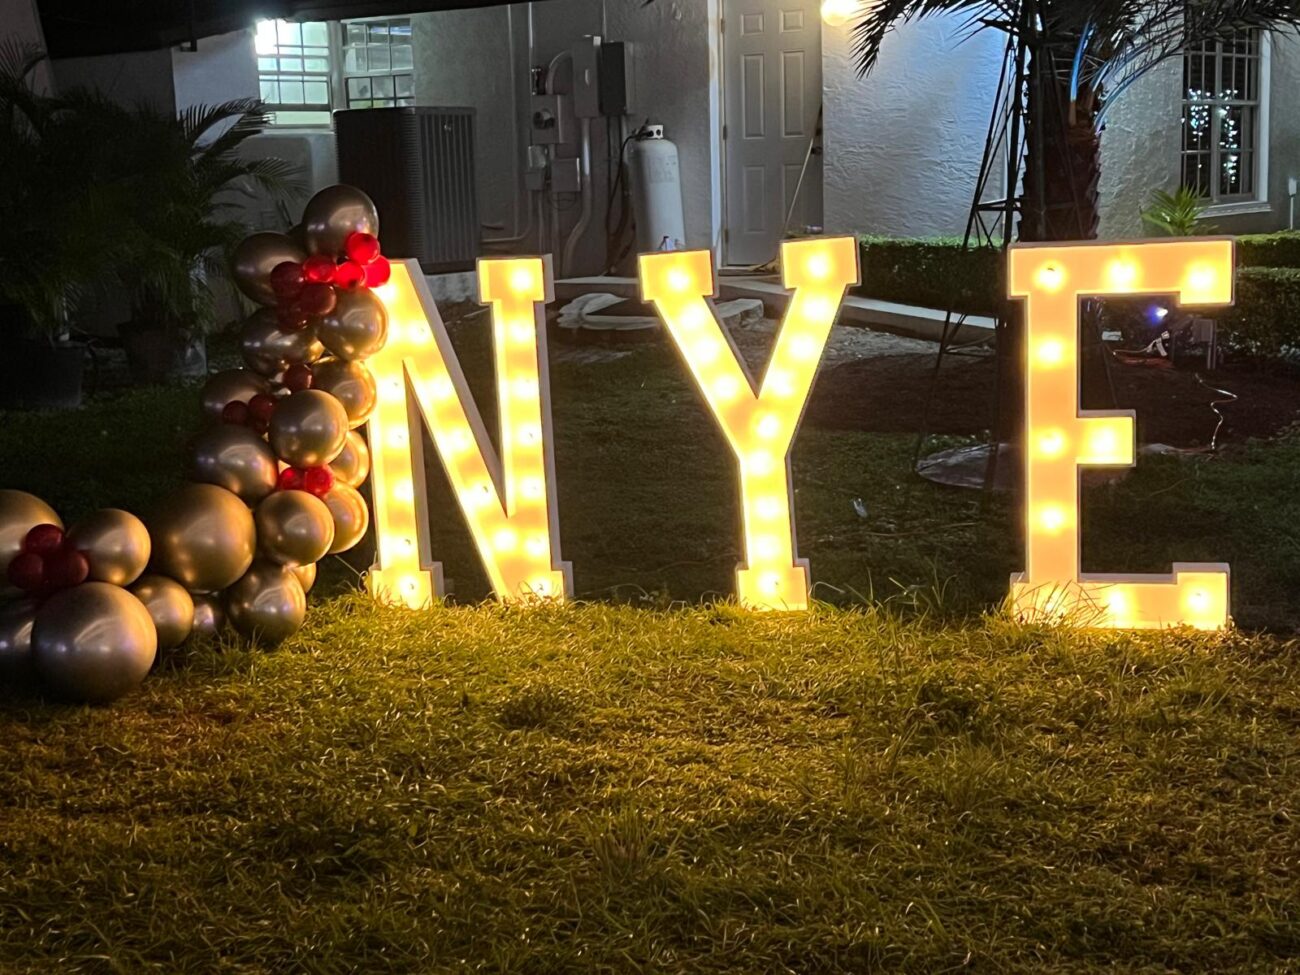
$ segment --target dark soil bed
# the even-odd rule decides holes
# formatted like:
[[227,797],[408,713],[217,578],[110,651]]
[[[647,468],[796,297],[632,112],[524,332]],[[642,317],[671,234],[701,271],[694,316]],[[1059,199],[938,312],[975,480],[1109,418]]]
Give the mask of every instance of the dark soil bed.
[[[820,428],[885,432],[918,432],[924,424],[932,434],[981,434],[993,424],[996,367],[992,358],[951,357],[944,361],[926,424],[923,420],[935,362],[933,355],[880,356],[842,364],[825,371],[818,380],[804,421]],[[1145,360],[1139,363],[1114,362],[1112,373],[1118,408],[1137,410],[1139,441],[1182,447],[1205,446],[1213,434],[1218,419],[1210,404],[1225,397],[1200,383],[1194,371],[1173,368],[1164,361]],[[1228,366],[1204,376],[1209,385],[1236,394],[1238,400],[1220,405],[1225,420],[1218,442],[1237,443],[1253,438],[1267,438],[1300,421],[1300,376],[1244,366]]]

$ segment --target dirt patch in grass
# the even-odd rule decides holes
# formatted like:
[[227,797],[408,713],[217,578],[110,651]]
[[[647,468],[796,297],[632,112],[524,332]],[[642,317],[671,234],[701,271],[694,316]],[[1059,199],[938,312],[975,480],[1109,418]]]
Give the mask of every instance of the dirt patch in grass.
[[[880,432],[918,432],[923,424],[936,361],[932,354],[908,354],[859,360],[825,370],[819,378],[809,405],[806,422],[820,428]],[[1140,441],[1182,447],[1206,446],[1218,421],[1211,404],[1226,397],[1199,382],[1195,372],[1173,368],[1162,362],[1124,363],[1115,361],[1112,371],[1118,408],[1137,410]],[[1247,366],[1229,366],[1205,375],[1206,382],[1239,398],[1219,406],[1226,420],[1219,435],[1220,443],[1240,443],[1252,438],[1270,438],[1300,420],[1300,378],[1293,374],[1261,371]],[[993,424],[996,364],[991,357],[953,357],[946,359],[930,405],[927,433],[971,435],[985,431]]]

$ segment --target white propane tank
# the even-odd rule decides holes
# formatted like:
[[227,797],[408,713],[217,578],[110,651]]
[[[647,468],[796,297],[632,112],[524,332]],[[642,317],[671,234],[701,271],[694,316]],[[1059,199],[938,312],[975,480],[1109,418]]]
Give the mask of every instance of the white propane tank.
[[674,143],[664,138],[662,126],[647,125],[646,134],[634,139],[629,150],[629,174],[636,225],[637,253],[685,249],[685,232],[678,152]]

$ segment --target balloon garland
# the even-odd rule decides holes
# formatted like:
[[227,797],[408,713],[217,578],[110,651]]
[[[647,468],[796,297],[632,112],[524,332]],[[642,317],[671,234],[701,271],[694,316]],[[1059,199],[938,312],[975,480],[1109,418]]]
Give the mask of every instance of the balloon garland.
[[301,223],[287,234],[260,232],[245,238],[233,253],[231,275],[240,292],[261,306],[242,322],[240,344],[244,367],[211,375],[201,390],[202,429],[191,446],[186,483],[164,499],[145,521],[117,508],[94,512],[67,530],[56,511],[30,493],[0,489],[0,688],[33,675],[60,697],[97,704],[114,700],[142,682],[160,651],[178,647],[194,634],[219,635],[229,626],[247,639],[275,645],[300,628],[320,559],[355,547],[369,527],[369,510],[357,489],[370,474],[370,452],[360,430],[377,403],[375,379],[363,361],[384,346],[387,312],[370,290],[390,279],[390,264],[380,251],[377,211],[366,193],[341,184],[320,191],[307,203]]

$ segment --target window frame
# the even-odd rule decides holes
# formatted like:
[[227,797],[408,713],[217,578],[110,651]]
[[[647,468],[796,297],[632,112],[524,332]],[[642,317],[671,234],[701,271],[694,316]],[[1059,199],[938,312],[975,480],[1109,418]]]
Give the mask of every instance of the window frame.
[[[395,21],[405,21],[413,29],[411,18],[407,15],[320,21],[287,21],[295,24],[320,23],[326,27],[328,44],[327,52],[328,72],[320,76],[328,80],[330,102],[327,109],[319,105],[302,106],[280,103],[266,103],[272,118],[271,131],[328,131],[332,129],[334,112],[349,108],[351,101],[348,97],[348,79],[364,77],[377,78],[390,77],[394,79],[394,107],[401,101],[396,94],[397,76],[409,76],[411,85],[410,104],[414,104],[417,70],[412,49],[412,66],[408,69],[391,69],[380,71],[348,72],[346,66],[346,31],[349,24],[391,23]],[[277,121],[276,117],[279,112],[317,112],[328,111],[329,117],[319,122]],[[259,92],[264,75],[259,62],[258,67]],[[286,18],[263,18],[278,23]],[[255,48],[255,59],[265,56],[257,53]]]
[[[1270,211],[1269,192],[1270,105],[1272,36],[1268,30],[1256,30],[1258,37],[1258,52],[1255,56],[1256,66],[1256,95],[1255,99],[1189,98],[1186,83],[1186,60],[1194,54],[1186,52],[1181,63],[1180,86],[1181,119],[1178,156],[1178,184],[1184,186],[1184,166],[1188,151],[1186,140],[1188,114],[1194,104],[1211,106],[1212,131],[1208,141],[1212,183],[1212,190],[1206,210],[1207,215],[1216,216],[1265,212]],[[1225,105],[1251,106],[1256,112],[1255,138],[1252,150],[1254,161],[1254,184],[1251,193],[1222,197],[1218,194],[1223,152],[1218,139],[1219,125],[1216,109]],[[1215,41],[1213,60],[1217,88],[1222,74],[1225,56],[1222,41]],[[1204,51],[1194,56],[1204,56]]]

